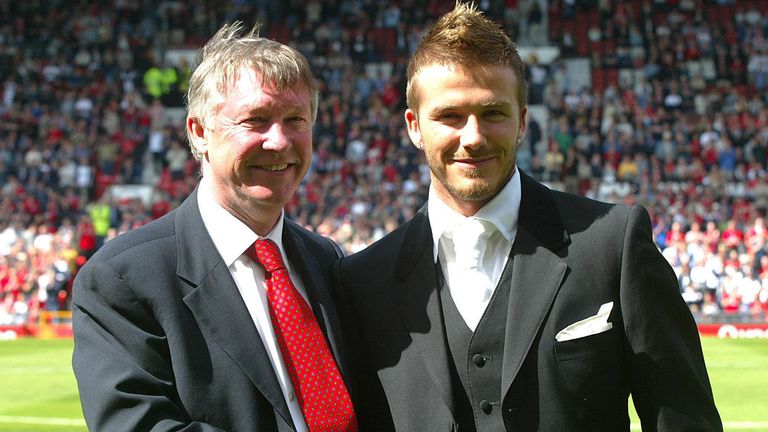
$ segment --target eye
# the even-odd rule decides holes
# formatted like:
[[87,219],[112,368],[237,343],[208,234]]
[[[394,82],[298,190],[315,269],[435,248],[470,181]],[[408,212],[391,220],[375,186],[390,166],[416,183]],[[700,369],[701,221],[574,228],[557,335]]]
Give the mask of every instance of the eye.
[[443,112],[436,115],[436,120],[446,123],[452,123],[461,119],[462,116],[460,114],[453,112]]
[[292,116],[287,119],[288,122],[294,124],[303,124],[307,122],[307,119],[301,116]]
[[491,121],[501,121],[507,118],[507,114],[504,112],[500,110],[488,110],[483,113],[483,116],[487,119]]
[[257,126],[266,124],[267,120],[267,118],[262,116],[253,116],[255,117],[250,117],[242,121],[241,124],[246,124],[252,126]]

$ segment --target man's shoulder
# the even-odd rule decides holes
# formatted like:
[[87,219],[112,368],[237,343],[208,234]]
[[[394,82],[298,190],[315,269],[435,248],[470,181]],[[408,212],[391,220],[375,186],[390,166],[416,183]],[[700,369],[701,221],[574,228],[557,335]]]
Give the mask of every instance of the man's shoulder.
[[[161,288],[168,285],[165,278],[176,274],[178,257],[173,215],[169,214],[157,220],[140,227],[125,232],[107,241],[85,264],[77,273],[74,286],[74,301],[82,301],[94,291],[100,291],[104,295],[128,301],[128,297],[140,291],[144,297],[166,292]],[[131,286],[134,290],[124,290],[124,282]]]
[[570,220],[595,221],[599,219],[604,219],[612,221],[618,221],[626,218],[635,206],[624,204],[619,204],[596,200],[585,196],[568,193],[560,191],[552,190],[551,195],[560,216],[566,222]]
[[552,196],[564,226],[571,235],[581,233],[586,235],[572,237],[572,239],[580,238],[592,242],[600,238],[611,240],[623,239],[624,233],[639,227],[643,230],[650,230],[650,218],[648,212],[642,205],[636,204],[613,203],[600,201],[586,197],[557,191],[553,191]]
[[284,230],[288,231],[289,235],[300,239],[305,247],[315,254],[320,254],[336,256],[340,254],[340,250],[334,241],[329,238],[310,230],[287,218],[284,218]]
[[419,212],[415,217],[399,226],[391,232],[373,243],[363,250],[342,259],[346,266],[358,268],[365,268],[374,267],[381,268],[395,265],[396,261],[400,255],[404,245],[408,244],[410,248],[422,247],[426,246],[423,239],[430,236],[427,216]]
[[581,195],[555,190],[551,190],[552,196],[559,207],[572,208],[573,207],[586,210],[590,210],[598,212],[606,212],[618,206],[617,204],[601,201]]
[[91,259],[98,261],[109,261],[118,258],[127,254],[138,257],[143,257],[149,260],[154,256],[160,254],[166,254],[168,250],[166,243],[170,242],[175,234],[174,220],[175,210],[158,219],[140,227],[124,232],[109,240],[105,243]]

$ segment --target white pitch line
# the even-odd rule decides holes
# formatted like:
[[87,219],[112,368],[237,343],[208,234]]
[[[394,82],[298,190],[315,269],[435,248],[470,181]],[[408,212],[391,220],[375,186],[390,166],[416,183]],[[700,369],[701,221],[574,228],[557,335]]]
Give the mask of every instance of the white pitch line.
[[44,417],[14,416],[0,416],[0,423],[11,424],[45,425],[62,426],[80,426],[84,427],[87,425],[83,419],[62,418]]
[[[732,421],[730,422],[724,422],[723,425],[725,430],[764,430],[768,429],[768,421]],[[630,429],[633,430],[642,430],[640,424],[632,423]]]

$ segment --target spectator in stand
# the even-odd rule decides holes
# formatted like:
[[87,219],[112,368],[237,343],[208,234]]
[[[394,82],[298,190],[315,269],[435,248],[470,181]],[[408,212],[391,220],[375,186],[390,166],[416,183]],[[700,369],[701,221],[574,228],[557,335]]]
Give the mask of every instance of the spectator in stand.
[[744,240],[746,248],[746,252],[753,256],[755,256],[765,245],[768,238],[768,231],[766,231],[764,220],[761,216],[754,219],[753,223],[746,232]]
[[188,157],[188,153],[182,146],[178,140],[172,140],[170,148],[165,155],[166,164],[170,173],[171,179],[174,182],[183,180],[185,176],[185,170],[189,161]]
[[717,225],[714,221],[710,220],[706,222],[706,230],[704,234],[704,239],[709,251],[713,253],[717,251],[718,246],[721,242],[721,236],[720,231],[717,227]]
[[722,240],[725,245],[730,248],[737,249],[743,248],[743,244],[744,238],[743,232],[737,226],[736,219],[728,219],[726,228],[723,231],[721,237]]

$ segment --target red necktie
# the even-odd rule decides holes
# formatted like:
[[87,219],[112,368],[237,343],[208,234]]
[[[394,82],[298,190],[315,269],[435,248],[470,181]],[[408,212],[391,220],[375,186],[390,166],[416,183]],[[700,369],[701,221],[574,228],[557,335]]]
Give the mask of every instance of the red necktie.
[[319,326],[310,307],[296,289],[283,262],[279,248],[271,239],[258,240],[245,252],[249,257],[263,266],[266,272],[267,295],[271,319],[280,350],[301,409],[310,432],[357,432],[357,423],[351,400],[338,368]]

